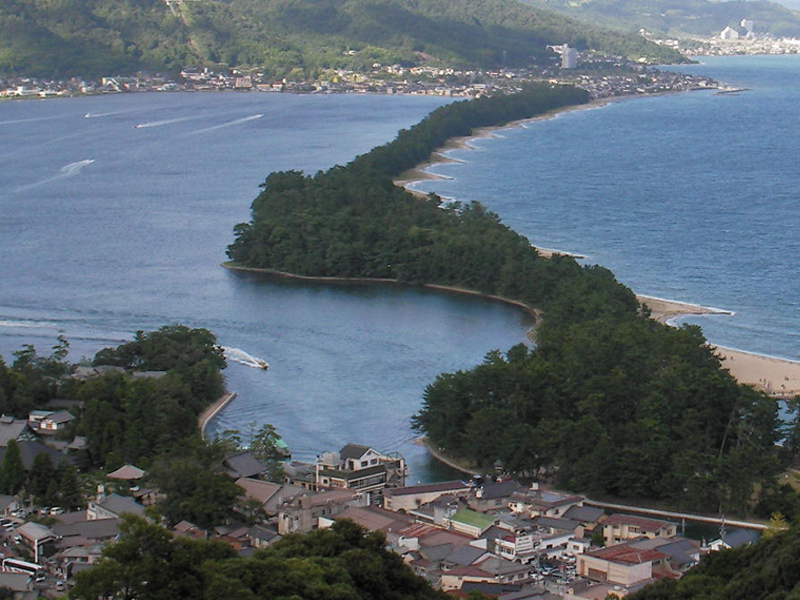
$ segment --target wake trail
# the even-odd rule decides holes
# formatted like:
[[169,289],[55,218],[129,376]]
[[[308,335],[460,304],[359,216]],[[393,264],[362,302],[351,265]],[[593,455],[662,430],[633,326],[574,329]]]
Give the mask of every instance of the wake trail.
[[136,129],[143,129],[163,126],[193,120],[204,118],[200,116],[190,116],[188,117],[183,117],[140,123],[133,126]]
[[81,173],[82,170],[89,165],[95,162],[95,159],[84,159],[61,167],[58,174],[35,183],[24,185],[17,188],[13,191],[18,192],[23,191],[38,187],[61,179],[75,176]]
[[213,126],[197,130],[190,133],[192,135],[208,132],[224,128],[259,119],[264,116],[261,114],[256,114],[250,116],[238,119],[233,120],[228,122]]
[[226,359],[252,368],[261,369],[267,369],[269,365],[267,362],[262,359],[254,357],[243,350],[237,348],[223,347],[223,353]]

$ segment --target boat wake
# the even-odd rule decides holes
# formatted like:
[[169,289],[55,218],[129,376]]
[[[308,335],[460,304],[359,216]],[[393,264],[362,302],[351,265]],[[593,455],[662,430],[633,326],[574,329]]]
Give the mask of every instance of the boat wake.
[[68,164],[60,169],[62,176],[73,176],[78,174],[87,166],[95,162],[95,159],[86,159],[77,162]]
[[269,366],[267,362],[262,359],[254,357],[241,349],[235,348],[223,347],[223,353],[226,359],[252,368],[266,370]]
[[261,118],[264,114],[257,114],[242,118],[241,118],[227,122],[217,125],[205,128],[191,132],[191,135],[203,133],[212,131],[236,125]]
[[87,159],[68,164],[60,168],[59,173],[56,175],[37,182],[19,187],[15,189],[16,192],[28,190],[37,187],[68,177],[71,177],[80,174],[83,169],[89,165],[95,162],[95,159]]
[[168,125],[185,121],[197,119],[202,117],[194,116],[189,117],[185,117],[162,120],[136,124],[137,125],[132,126],[137,129],[141,129],[157,127]]

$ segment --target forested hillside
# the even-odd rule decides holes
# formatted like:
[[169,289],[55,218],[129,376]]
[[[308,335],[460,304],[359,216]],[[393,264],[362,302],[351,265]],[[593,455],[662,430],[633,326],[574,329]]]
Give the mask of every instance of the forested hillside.
[[750,1],[738,0],[719,2],[707,0],[590,0],[579,2],[567,0],[520,0],[527,4],[555,11],[568,16],[630,31],[637,31],[641,28],[658,35],[692,35],[709,36],[718,34],[727,26],[738,27],[742,19],[753,20],[756,33],[769,33],[776,37],[786,36],[793,37],[800,36],[800,13],[777,3],[763,0]]
[[197,0],[172,3],[172,10],[161,0],[0,0],[0,74],[17,74],[47,77],[117,75],[143,69],[178,72],[183,66],[254,67],[273,77],[293,76],[308,77],[330,68],[366,69],[374,63],[432,64],[474,68],[527,65],[547,59],[546,44],[564,44],[637,58],[643,56],[665,62],[682,60],[678,54],[648,42],[638,35],[621,35],[509,0],[488,0],[478,3],[461,0],[255,0]]

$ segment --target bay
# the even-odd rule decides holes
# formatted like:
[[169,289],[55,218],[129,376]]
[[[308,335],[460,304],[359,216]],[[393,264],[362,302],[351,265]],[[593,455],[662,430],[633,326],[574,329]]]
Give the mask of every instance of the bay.
[[675,68],[716,78],[729,85],[749,89],[735,94],[699,92],[625,100],[597,108],[563,113],[554,118],[498,131],[493,137],[473,139],[474,150],[454,150],[447,154],[463,163],[437,164],[430,170],[450,179],[418,182],[414,188],[464,200],[477,199],[499,214],[505,223],[531,239],[532,244],[587,256],[586,262],[602,264],[638,293],[735,311],[735,316],[688,317],[680,320],[700,325],[711,342],[723,346],[800,361],[800,171],[797,167],[797,140],[800,135],[800,56],[740,56],[701,58],[701,64]]
[[60,332],[71,341],[73,360],[129,339],[136,330],[151,330],[171,322],[211,329],[225,346],[237,348],[272,364],[267,372],[231,361],[226,372],[227,387],[239,395],[210,425],[210,434],[233,427],[248,432],[250,423],[273,423],[300,460],[313,460],[316,454],[353,442],[404,454],[410,463],[412,482],[454,476],[429,459],[422,448],[414,444],[408,418],[419,408],[424,387],[442,372],[471,367],[493,348],[505,349],[524,340],[528,321],[518,310],[488,300],[409,289],[270,281],[221,269],[234,224],[249,219],[249,205],[268,172],[293,168],[311,173],[345,161],[393,138],[398,129],[413,124],[447,100],[430,97],[229,94],[143,94],[0,103],[0,351],[7,360],[26,343],[46,354]]

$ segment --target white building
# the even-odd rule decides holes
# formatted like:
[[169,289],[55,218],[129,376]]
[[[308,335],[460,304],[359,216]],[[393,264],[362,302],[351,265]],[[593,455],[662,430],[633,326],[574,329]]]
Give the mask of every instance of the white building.
[[749,19],[742,19],[740,23],[740,26],[746,30],[748,34],[749,33],[753,32],[754,28],[754,21]]
[[578,53],[576,49],[572,48],[565,44],[562,51],[561,60],[562,58],[561,67],[563,69],[573,69],[577,68]]
[[720,34],[720,38],[724,40],[734,40],[739,39],[739,32],[728,25]]

